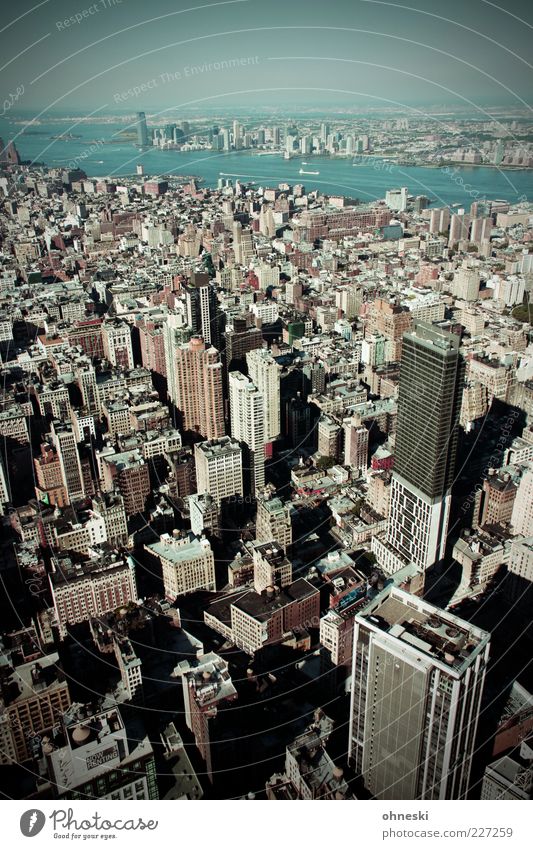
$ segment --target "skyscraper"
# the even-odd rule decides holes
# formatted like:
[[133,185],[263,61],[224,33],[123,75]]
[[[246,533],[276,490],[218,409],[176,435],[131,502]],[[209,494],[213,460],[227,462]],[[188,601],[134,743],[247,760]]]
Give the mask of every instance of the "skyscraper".
[[137,136],[137,140],[139,147],[147,147],[149,143],[148,140],[148,133],[146,121],[146,116],[144,112],[138,112],[136,116]]
[[102,324],[102,333],[104,353],[106,357],[113,366],[120,367],[124,369],[132,369],[134,365],[131,337],[131,329],[127,322],[117,319],[111,321],[107,321]]
[[220,735],[220,728],[226,715],[224,711],[228,703],[235,701],[238,696],[229,674],[227,661],[212,652],[200,656],[194,661],[183,660],[178,666],[182,681],[186,724],[194,736],[196,745],[205,764],[205,772],[212,783],[217,767],[222,770],[225,765],[222,739]]
[[229,374],[229,382],[231,429],[232,436],[244,444],[244,470],[246,474],[246,487],[252,494],[258,494],[265,487],[265,408],[264,397],[251,380],[240,372],[236,371]]
[[490,634],[449,613],[445,612],[398,588],[388,585],[354,620],[353,674],[349,745],[351,761],[357,773],[363,777],[367,789],[377,799],[464,799],[469,787],[471,766],[489,651]]
[[[225,360],[227,373],[234,370],[244,370],[247,362],[249,372],[250,370],[250,362],[245,358],[249,352],[262,347],[263,342],[261,330],[251,324],[252,316],[249,312],[247,315],[239,316],[234,316],[232,324],[224,331],[225,345]],[[251,378],[256,382],[254,377]]]
[[280,423],[280,376],[281,368],[270,352],[265,349],[258,349],[247,352],[246,359],[249,374],[253,382],[265,399],[265,442],[271,442],[279,437],[281,428]]
[[415,321],[415,328],[404,335],[401,362],[394,472],[392,481],[391,504],[387,541],[400,556],[395,564],[382,563],[388,572],[395,572],[406,562],[411,563],[423,571],[441,559],[444,553],[457,446],[462,381],[464,376],[464,362],[459,353],[460,340],[458,336],[434,325]]
[[194,449],[197,480],[197,490],[198,494],[208,493],[219,502],[224,499],[243,495],[242,451],[238,442],[230,437],[223,437],[216,440],[211,440],[194,445]]
[[207,273],[192,272],[190,280],[190,284],[183,287],[186,295],[187,321],[194,335],[201,335],[205,341],[220,350],[220,337],[218,323],[218,307],[215,287],[211,284]]
[[278,497],[269,497],[265,494],[262,498],[258,498],[257,505],[256,528],[256,539],[261,542],[267,542],[271,540],[277,540],[286,552],[292,544],[292,527],[290,509],[290,505],[286,505]]
[[84,497],[84,489],[83,478],[76,440],[70,423],[62,423],[54,420],[51,431],[53,442],[60,462],[61,476],[64,488],[70,501]]
[[180,332],[168,325],[165,341],[165,351],[169,398],[183,415],[183,428],[200,434],[207,439],[215,439],[224,435],[222,368],[217,350],[212,347],[207,347],[203,339],[194,336],[189,343],[182,344]]

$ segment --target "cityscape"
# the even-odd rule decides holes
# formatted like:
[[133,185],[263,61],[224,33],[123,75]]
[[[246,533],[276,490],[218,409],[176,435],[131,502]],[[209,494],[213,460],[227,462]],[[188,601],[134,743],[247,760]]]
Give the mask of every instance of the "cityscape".
[[[250,37],[233,56],[205,49],[135,77],[109,80],[106,109],[96,116],[89,98],[29,114],[22,83],[5,105],[0,121],[0,579],[1,633],[0,788],[3,798],[36,804],[108,801],[328,801],[377,802],[527,801],[533,798],[533,120],[523,99],[457,102],[439,96],[422,108],[303,94],[301,102],[256,95],[253,101],[162,106],[166,86],[224,74],[266,74],[265,44]],[[85,20],[124,15],[126,2],[107,0],[83,11],[62,4],[54,35],[83,35]]]

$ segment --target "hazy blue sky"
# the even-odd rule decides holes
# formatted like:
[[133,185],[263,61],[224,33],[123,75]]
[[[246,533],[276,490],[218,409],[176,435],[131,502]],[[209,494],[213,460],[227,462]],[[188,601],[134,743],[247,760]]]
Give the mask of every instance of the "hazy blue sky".
[[[247,0],[207,3],[196,0],[97,0],[96,4],[79,0],[24,0],[3,6],[0,60],[2,79],[0,99],[23,87],[16,108],[22,110],[96,110],[150,111],[200,102],[213,107],[310,104],[377,105],[439,103],[467,105],[512,104],[524,110],[533,90],[533,4],[516,0],[499,4],[480,0],[408,0],[404,3],[367,0]],[[252,65],[218,71],[201,66],[242,57],[258,57]],[[126,90],[151,82],[151,88],[139,96],[116,101]],[[82,20],[67,26],[59,22],[80,14]]]

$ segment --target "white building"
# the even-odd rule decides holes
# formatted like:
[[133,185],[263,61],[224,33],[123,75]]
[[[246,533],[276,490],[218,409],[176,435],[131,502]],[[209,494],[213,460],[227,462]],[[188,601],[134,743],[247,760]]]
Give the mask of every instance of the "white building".
[[464,799],[469,789],[470,773],[489,651],[489,634],[449,613],[445,612],[398,588],[387,586],[354,620],[351,714],[349,738],[349,748],[356,773],[363,776],[367,790],[378,800]]
[[233,437],[247,446],[249,455],[247,459],[250,473],[251,491],[257,495],[265,486],[265,406],[263,396],[251,380],[239,371],[229,373],[229,387],[231,426],[231,432]]
[[513,508],[511,519],[511,527],[515,535],[530,536],[533,534],[533,462],[528,463],[525,471],[520,481]]
[[265,431],[265,442],[269,443],[278,438],[280,431],[280,374],[281,368],[271,354],[265,349],[257,349],[246,353],[246,360],[250,378],[264,398]]
[[165,594],[168,599],[173,601],[178,596],[201,590],[215,591],[215,578],[214,555],[208,540],[202,537],[198,538],[191,535],[186,537],[172,536],[163,533],[159,542],[146,545],[145,549],[158,558],[161,562]]
[[239,443],[231,437],[223,437],[219,439],[198,443],[194,447],[198,493],[208,493],[218,500],[231,497],[244,495],[242,453]]
[[408,187],[401,187],[401,188],[386,190],[385,203],[390,209],[401,212],[406,210],[408,201]]
[[102,334],[104,353],[106,357],[112,365],[121,367],[124,369],[133,369],[134,363],[131,339],[131,332],[130,327],[125,321],[117,320],[103,322],[102,327]]

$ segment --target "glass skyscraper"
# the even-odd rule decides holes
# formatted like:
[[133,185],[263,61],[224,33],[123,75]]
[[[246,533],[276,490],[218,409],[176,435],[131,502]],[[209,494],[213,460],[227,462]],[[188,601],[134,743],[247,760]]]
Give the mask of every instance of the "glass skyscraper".
[[149,145],[147,124],[146,121],[146,116],[144,112],[137,112],[137,139],[139,147],[146,147]]
[[464,378],[464,362],[459,352],[460,338],[445,328],[419,321],[415,323],[414,329],[404,334],[401,361],[394,471],[391,489],[391,506],[386,543],[376,543],[374,550],[382,567],[390,574],[409,564],[414,564],[422,573],[444,556],[450,501],[456,459],[462,382]]

